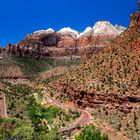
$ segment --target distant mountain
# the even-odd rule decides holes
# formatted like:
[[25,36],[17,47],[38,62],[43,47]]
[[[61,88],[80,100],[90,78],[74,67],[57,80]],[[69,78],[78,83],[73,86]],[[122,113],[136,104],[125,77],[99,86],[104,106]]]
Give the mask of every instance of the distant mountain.
[[62,28],[61,30],[57,31],[54,30],[50,28],[47,30],[43,30],[35,31],[35,32],[28,35],[22,40],[18,43],[14,45],[10,44],[5,48],[6,52],[18,55],[18,56],[29,57],[39,58],[63,56],[82,55],[88,53],[92,54],[96,49],[97,48],[101,48],[105,46],[111,41],[125,30],[125,28],[121,26],[113,26],[110,22],[106,21],[100,21],[102,22],[97,22],[93,28],[89,27],[82,33],[79,32],[69,27]]
[[102,21],[95,23],[95,24],[93,28],[89,27],[82,33],[81,34],[78,39],[77,41],[78,41],[77,45],[81,47],[89,47],[87,46],[96,47],[103,47],[107,45],[109,43],[124,31],[127,28],[125,28],[121,26],[114,26],[108,21]]

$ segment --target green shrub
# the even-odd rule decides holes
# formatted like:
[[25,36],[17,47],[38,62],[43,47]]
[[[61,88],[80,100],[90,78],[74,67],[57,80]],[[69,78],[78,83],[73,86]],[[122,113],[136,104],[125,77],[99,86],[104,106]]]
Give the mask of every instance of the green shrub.
[[86,127],[85,127],[83,131],[77,136],[76,137],[75,139],[78,140],[108,140],[108,136],[105,134],[101,134],[100,130],[96,128],[94,127],[96,126],[90,125]]

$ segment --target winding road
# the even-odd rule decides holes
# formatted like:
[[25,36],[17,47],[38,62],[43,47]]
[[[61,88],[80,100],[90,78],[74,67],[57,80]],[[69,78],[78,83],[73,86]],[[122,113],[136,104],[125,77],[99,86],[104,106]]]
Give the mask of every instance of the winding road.
[[108,125],[104,126],[103,124],[100,124],[100,128],[99,126],[97,123],[93,122],[93,119],[89,112],[86,110],[81,109],[74,107],[70,107],[72,106],[65,105],[61,103],[52,97],[49,97],[51,96],[47,93],[47,89],[45,88],[44,92],[43,92],[47,98],[50,103],[55,105],[61,108],[65,109],[69,109],[77,111],[81,113],[81,116],[69,127],[60,128],[59,132],[61,132],[61,133],[73,130],[77,128],[77,126],[81,126],[88,125],[90,123],[91,123],[98,128],[102,129],[101,130],[101,131],[106,133],[107,134],[108,134],[110,140],[131,140],[129,139],[120,132],[117,132],[112,128]]
[[50,103],[55,105],[59,107],[64,109],[68,109],[75,110],[81,113],[81,116],[69,127],[60,128],[60,132],[64,132],[72,130],[76,128],[78,127],[76,126],[83,126],[88,124],[92,121],[92,117],[88,111],[74,107],[68,106],[69,105],[64,105],[59,102],[55,99],[51,97],[48,95],[46,90],[42,93],[44,93],[48,100],[49,103],[50,101]]

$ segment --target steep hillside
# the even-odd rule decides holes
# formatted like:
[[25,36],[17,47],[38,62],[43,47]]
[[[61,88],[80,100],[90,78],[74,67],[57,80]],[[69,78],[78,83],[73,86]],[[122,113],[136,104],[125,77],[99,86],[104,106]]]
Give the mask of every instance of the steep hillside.
[[[91,109],[96,109],[96,115],[98,114],[100,118],[102,118],[107,121],[117,129],[118,128],[123,130],[125,135],[133,139],[139,139],[140,133],[140,117],[139,119],[140,111],[139,112],[140,104],[140,10],[136,13],[131,15],[130,27],[100,52],[92,57],[92,58],[81,65],[73,71],[68,73],[57,81],[53,82],[51,85],[56,91],[56,93],[60,93],[55,95],[57,98],[62,99],[69,100],[75,103],[76,106],[82,107],[91,107]],[[101,109],[98,113],[97,108]],[[114,118],[116,118],[117,121],[115,122]]]
[[[118,37],[113,41],[105,48],[100,52],[91,58],[91,59],[84,63],[73,71],[69,73],[58,81],[59,85],[65,87],[65,92],[69,94],[73,94],[78,98],[78,94],[79,95],[81,91],[83,93],[82,97],[80,101],[81,102],[88,93],[92,93],[96,94],[103,92],[107,93],[111,93],[119,95],[133,95],[139,95],[139,87],[140,81],[139,76],[140,76],[139,72],[140,66],[139,67],[140,61],[140,30],[139,32],[140,24],[139,18],[140,16],[140,12],[136,12],[138,13],[131,15],[131,20],[130,27],[126,30]],[[67,92],[67,87],[68,89],[69,90],[73,90],[73,92]],[[73,98],[75,97],[73,96],[69,95]],[[89,100],[86,101],[89,102]],[[90,95],[93,96],[92,94]]]

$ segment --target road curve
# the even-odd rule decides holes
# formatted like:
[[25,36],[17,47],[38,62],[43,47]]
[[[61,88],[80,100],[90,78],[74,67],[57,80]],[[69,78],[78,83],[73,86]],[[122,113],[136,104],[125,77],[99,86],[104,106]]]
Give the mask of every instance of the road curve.
[[86,110],[80,109],[75,107],[71,107],[66,105],[64,105],[55,99],[49,96],[49,93],[48,95],[46,90],[43,92],[47,98],[49,102],[61,108],[65,109],[69,109],[77,111],[81,113],[81,115],[78,120],[75,121],[70,127],[60,128],[61,129],[58,131],[62,132],[69,131],[74,129],[78,126],[82,126],[86,125],[90,123],[92,119],[92,117],[88,111]]
[[[44,93],[46,96],[49,102],[61,108],[66,109],[70,109],[81,112],[81,116],[69,127],[60,128],[59,132],[63,132],[62,133],[67,131],[74,130],[76,128],[78,127],[76,126],[83,126],[88,124],[92,122],[94,125],[94,126],[98,127],[98,125],[92,121],[92,117],[88,111],[83,109],[75,108],[77,107],[72,107],[65,105],[64,105],[55,99],[49,96],[49,93],[48,95],[46,90],[45,88]],[[111,133],[110,135],[111,130],[112,131],[114,131],[114,129],[113,129],[108,126],[108,128],[100,127],[100,129],[104,132],[108,134],[109,138],[109,139],[113,140],[111,139],[116,140],[131,140],[129,139],[120,132],[114,133],[116,132],[113,132],[114,134],[113,138]]]

